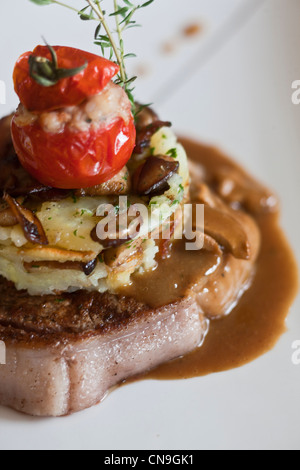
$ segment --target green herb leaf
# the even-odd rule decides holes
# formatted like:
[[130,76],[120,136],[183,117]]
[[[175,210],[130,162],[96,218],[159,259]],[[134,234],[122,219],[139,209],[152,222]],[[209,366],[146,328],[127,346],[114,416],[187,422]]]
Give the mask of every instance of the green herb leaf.
[[154,0],[150,0],[146,2],[140,7],[144,8],[148,6],[154,2]]
[[178,157],[177,150],[176,148],[174,148],[170,149],[167,153],[166,151],[166,155],[170,156],[172,158],[176,159]]
[[100,33],[102,25],[103,24],[99,23],[95,31],[94,38],[96,40]]
[[179,204],[180,203],[179,200],[174,200],[171,205],[170,207],[172,207]]
[[124,59],[132,58],[136,58],[138,56],[136,54],[130,53],[125,55],[124,54]]
[[[86,21],[94,19],[92,8],[91,10],[89,5],[78,12],[78,14],[81,20]],[[85,12],[89,9],[90,9],[90,12],[88,13]]]
[[126,5],[132,8],[134,8],[134,5],[128,0],[123,0]]
[[109,15],[111,17],[119,15],[123,16],[128,12],[128,8],[126,7],[122,7],[124,8],[119,8],[118,10],[114,12]]
[[44,5],[48,5],[52,4],[52,0],[29,0],[33,3],[37,5],[44,6]]
[[75,192],[72,192],[71,196],[73,200],[73,203],[76,204],[77,202],[77,198],[75,194]]

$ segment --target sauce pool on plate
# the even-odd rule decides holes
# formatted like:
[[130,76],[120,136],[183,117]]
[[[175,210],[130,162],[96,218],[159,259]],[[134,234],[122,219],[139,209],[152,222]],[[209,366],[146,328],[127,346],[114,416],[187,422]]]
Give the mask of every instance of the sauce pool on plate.
[[[261,247],[251,284],[229,315],[210,320],[209,331],[202,346],[185,356],[162,365],[143,375],[143,379],[173,379],[190,378],[228,370],[241,366],[254,360],[273,348],[286,329],[286,318],[298,289],[298,271],[294,256],[279,223],[279,215],[277,211],[253,215],[261,233]],[[185,251],[183,241],[173,247],[172,257],[160,262],[158,268],[145,276],[136,277],[133,284],[127,289],[127,294],[154,305],[161,305],[173,301],[183,295],[189,283],[193,283],[193,276],[202,272],[212,263],[214,254],[191,251]],[[235,171],[244,171],[215,149],[184,139],[182,141],[190,159],[199,163],[208,169],[231,165]]]

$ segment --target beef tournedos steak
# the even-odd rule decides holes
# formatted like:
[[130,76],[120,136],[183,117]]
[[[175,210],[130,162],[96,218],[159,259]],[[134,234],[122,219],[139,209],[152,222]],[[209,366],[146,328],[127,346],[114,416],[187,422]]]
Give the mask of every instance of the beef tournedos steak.
[[192,350],[200,344],[204,337],[207,329],[207,323],[193,300],[188,298],[169,306],[153,310],[133,300],[108,294],[90,293],[84,291],[57,297],[31,297],[26,293],[16,291],[13,285],[2,279],[0,283],[0,339],[4,340],[7,346],[6,365],[0,365],[0,403],[28,414],[39,416],[60,416],[79,411],[96,404],[104,398],[110,388],[125,379]]

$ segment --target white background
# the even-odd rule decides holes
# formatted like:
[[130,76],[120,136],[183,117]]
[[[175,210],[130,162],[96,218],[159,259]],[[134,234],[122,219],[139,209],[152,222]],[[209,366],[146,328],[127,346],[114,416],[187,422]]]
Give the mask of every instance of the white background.
[[[260,179],[276,190],[282,202],[282,223],[299,261],[300,141],[300,107],[291,104],[292,82],[300,79],[300,0],[155,0],[154,4],[139,14],[138,20],[144,24],[143,28],[130,31],[126,39],[126,50],[137,53],[139,58],[130,65],[132,72],[143,71],[137,85],[137,97],[144,102],[153,102],[162,119],[172,120],[177,132],[220,146]],[[191,380],[170,382],[146,381],[123,387],[113,392],[101,405],[70,417],[59,419],[38,419],[25,416],[0,407],[0,449],[269,449],[300,449],[299,423],[300,366],[292,365],[292,343],[300,338],[300,299],[292,307],[287,323],[288,331],[272,351],[247,366],[228,372]],[[75,14],[56,6],[38,7],[25,0],[2,1],[0,16],[0,79],[7,84],[7,105],[0,105],[0,115],[10,112],[18,104],[12,88],[11,76],[14,63],[20,54],[41,42],[42,34],[50,44],[62,44],[98,51],[92,43],[93,25],[77,19]],[[183,39],[180,34],[181,28],[195,21],[203,23],[203,34],[191,39]],[[174,41],[177,46],[172,54],[166,54],[162,45]],[[84,1],[72,0],[73,6],[84,6]]]

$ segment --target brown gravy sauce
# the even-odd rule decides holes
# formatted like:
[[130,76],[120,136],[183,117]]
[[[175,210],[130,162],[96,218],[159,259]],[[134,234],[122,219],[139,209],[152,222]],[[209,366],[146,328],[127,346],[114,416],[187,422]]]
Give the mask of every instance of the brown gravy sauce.
[[194,285],[194,280],[205,276],[206,272],[219,264],[218,256],[212,253],[201,251],[187,251],[185,248],[185,239],[176,241],[172,249],[172,256],[164,260],[159,260],[157,269],[142,275],[134,275],[132,284],[122,289],[122,293],[154,308],[163,306],[172,303],[185,296],[189,286]]
[[[203,345],[190,354],[162,365],[143,375],[142,379],[173,379],[190,378],[228,370],[238,367],[250,362],[272,349],[286,329],[285,321],[292,303],[298,290],[298,269],[292,252],[278,222],[278,214],[264,214],[256,217],[262,236],[261,250],[257,263],[256,273],[251,286],[245,293],[231,314],[220,319],[211,320],[209,332]],[[174,300],[184,294],[186,287],[192,280],[195,274],[204,273],[216,260],[216,254],[184,250],[184,243],[178,243],[171,258],[160,263],[158,268],[145,276],[137,277],[126,293],[152,305],[160,305]],[[240,168],[226,157],[222,159],[220,153],[196,143],[184,140],[184,145],[190,158],[197,161],[207,167],[222,164],[233,165],[235,169]]]

